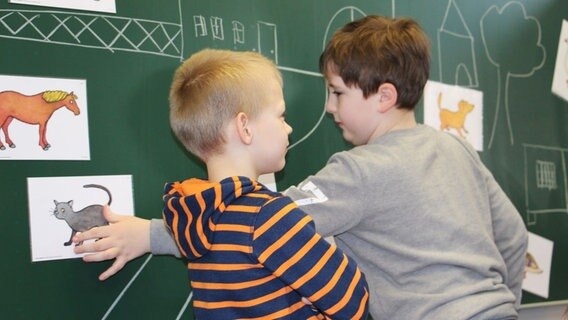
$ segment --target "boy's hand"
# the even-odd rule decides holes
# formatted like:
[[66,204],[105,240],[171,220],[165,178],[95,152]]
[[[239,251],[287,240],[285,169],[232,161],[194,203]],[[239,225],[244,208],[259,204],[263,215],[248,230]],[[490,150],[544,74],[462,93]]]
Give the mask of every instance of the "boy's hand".
[[150,252],[150,220],[143,219],[138,217],[113,214],[107,205],[103,210],[104,217],[111,225],[94,228],[84,232],[80,233],[73,237],[73,242],[77,244],[87,240],[97,240],[97,241],[75,246],[74,251],[76,254],[89,253],[82,258],[86,262],[98,262],[112,259],[116,259],[112,265],[99,276],[99,280],[104,281],[122,269],[126,263],[146,253]]

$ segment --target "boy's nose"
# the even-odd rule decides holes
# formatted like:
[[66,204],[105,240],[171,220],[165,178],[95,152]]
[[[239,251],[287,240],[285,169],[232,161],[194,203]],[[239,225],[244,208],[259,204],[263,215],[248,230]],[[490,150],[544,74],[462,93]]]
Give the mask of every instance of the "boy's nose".
[[286,122],[287,132],[289,136],[293,131],[293,128],[287,123]]
[[334,104],[330,102],[330,100],[328,99],[325,104],[325,108],[326,112],[330,113],[334,113],[336,109]]

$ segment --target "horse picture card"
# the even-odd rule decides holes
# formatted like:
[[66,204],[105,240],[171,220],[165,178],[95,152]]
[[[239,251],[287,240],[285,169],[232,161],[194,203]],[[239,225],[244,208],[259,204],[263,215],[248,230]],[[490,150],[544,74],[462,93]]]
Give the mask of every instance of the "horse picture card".
[[78,258],[84,256],[73,253],[74,244],[70,239],[78,232],[82,232],[98,226],[109,225],[102,213],[103,205],[108,205],[113,212],[130,215],[134,212],[132,181],[131,175],[102,175],[100,176],[43,177],[31,177],[27,178],[28,190],[29,216],[31,243],[32,262]]
[[86,79],[71,79],[0,75],[0,160],[90,160],[90,152],[88,122]]

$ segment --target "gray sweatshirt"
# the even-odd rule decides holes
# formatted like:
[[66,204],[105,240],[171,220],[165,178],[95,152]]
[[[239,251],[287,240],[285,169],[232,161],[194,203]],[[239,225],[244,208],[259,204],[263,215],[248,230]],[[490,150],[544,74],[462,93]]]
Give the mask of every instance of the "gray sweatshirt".
[[[298,185],[285,191],[314,219],[318,232],[324,236],[333,236],[338,247],[355,260],[366,275],[370,290],[370,309],[374,319],[404,320],[441,319],[516,319],[521,299],[521,290],[527,245],[527,232],[520,215],[473,149],[465,141],[420,124],[416,128],[390,132],[364,145],[333,155],[324,168]],[[151,235],[152,252],[156,254],[180,254],[160,219],[152,222]]]

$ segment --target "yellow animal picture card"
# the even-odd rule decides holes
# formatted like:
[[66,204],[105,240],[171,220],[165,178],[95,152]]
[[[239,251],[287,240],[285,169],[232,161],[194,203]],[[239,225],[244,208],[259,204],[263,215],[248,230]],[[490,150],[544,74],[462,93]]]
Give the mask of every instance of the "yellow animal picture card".
[[0,138],[0,160],[90,160],[89,134],[88,129],[87,96],[86,79],[71,79],[0,75],[0,125],[1,129]]
[[555,68],[553,79],[552,90],[553,93],[565,100],[568,101],[568,21],[563,19],[561,32],[558,47]]
[[483,151],[483,93],[480,91],[432,81],[429,80],[424,90],[424,123],[437,129],[457,136],[467,141],[478,151]]

